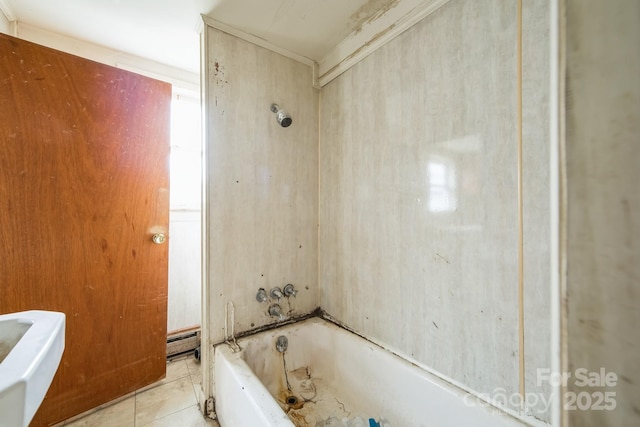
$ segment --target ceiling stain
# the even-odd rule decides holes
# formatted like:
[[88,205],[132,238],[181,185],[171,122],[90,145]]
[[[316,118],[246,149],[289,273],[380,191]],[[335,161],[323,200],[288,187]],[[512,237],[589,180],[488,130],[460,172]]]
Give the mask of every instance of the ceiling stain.
[[364,4],[354,13],[350,16],[347,22],[347,28],[355,28],[353,33],[356,34],[360,32],[365,24],[375,21],[379,16],[383,15],[398,4],[399,0],[369,0]]

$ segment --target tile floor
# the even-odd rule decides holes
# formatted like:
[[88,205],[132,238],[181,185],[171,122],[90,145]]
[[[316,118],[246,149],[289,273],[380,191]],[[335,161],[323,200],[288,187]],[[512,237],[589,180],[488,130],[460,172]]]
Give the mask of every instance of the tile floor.
[[201,378],[201,366],[192,355],[168,362],[166,378],[113,403],[107,404],[90,413],[56,425],[56,427],[161,427],[220,427],[216,421],[204,418],[198,408],[196,397],[196,387],[200,388]]

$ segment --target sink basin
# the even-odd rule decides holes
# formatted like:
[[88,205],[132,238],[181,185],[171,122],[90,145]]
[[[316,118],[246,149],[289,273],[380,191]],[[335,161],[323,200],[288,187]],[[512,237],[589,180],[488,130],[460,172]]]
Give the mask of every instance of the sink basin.
[[59,365],[65,345],[65,314],[47,311],[26,311],[12,314],[0,315],[0,427],[27,427],[44,398]]

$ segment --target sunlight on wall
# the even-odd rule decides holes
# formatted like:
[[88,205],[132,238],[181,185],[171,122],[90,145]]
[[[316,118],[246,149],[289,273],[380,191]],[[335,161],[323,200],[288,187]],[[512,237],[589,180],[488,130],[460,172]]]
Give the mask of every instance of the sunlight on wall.
[[168,332],[199,326],[201,322],[201,266],[200,262],[201,244],[201,227],[200,223],[201,199],[201,158],[202,154],[201,143],[201,119],[199,98],[174,92],[171,108],[170,203],[169,273],[168,296]]
[[174,95],[171,107],[171,156],[170,163],[171,171],[170,178],[171,182],[170,201],[171,210],[201,210],[201,121],[199,100],[188,96],[180,95]]

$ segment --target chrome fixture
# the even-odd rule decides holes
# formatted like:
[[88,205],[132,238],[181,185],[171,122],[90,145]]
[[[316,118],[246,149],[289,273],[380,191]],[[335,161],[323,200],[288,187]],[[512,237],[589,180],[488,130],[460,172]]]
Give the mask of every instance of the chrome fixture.
[[280,321],[281,320],[284,320],[285,317],[282,312],[281,307],[277,304],[273,304],[269,307],[268,311],[270,316],[273,317],[278,317]]
[[259,289],[256,295],[256,300],[261,303],[264,302],[266,302],[268,298],[267,295],[266,290],[263,288],[259,288]]
[[285,336],[279,336],[277,339],[276,344],[276,348],[278,352],[283,353],[287,350],[288,346],[288,338]]
[[275,287],[270,290],[270,295],[272,298],[279,299],[283,297],[284,296],[281,289],[279,287]]
[[270,108],[273,113],[276,113],[277,122],[283,127],[287,127],[291,125],[292,123],[292,119],[289,113],[288,113],[280,108],[277,104],[273,103],[272,103]]
[[295,289],[293,284],[288,284],[283,288],[283,292],[286,297],[294,296],[295,297],[297,293],[297,292]]

